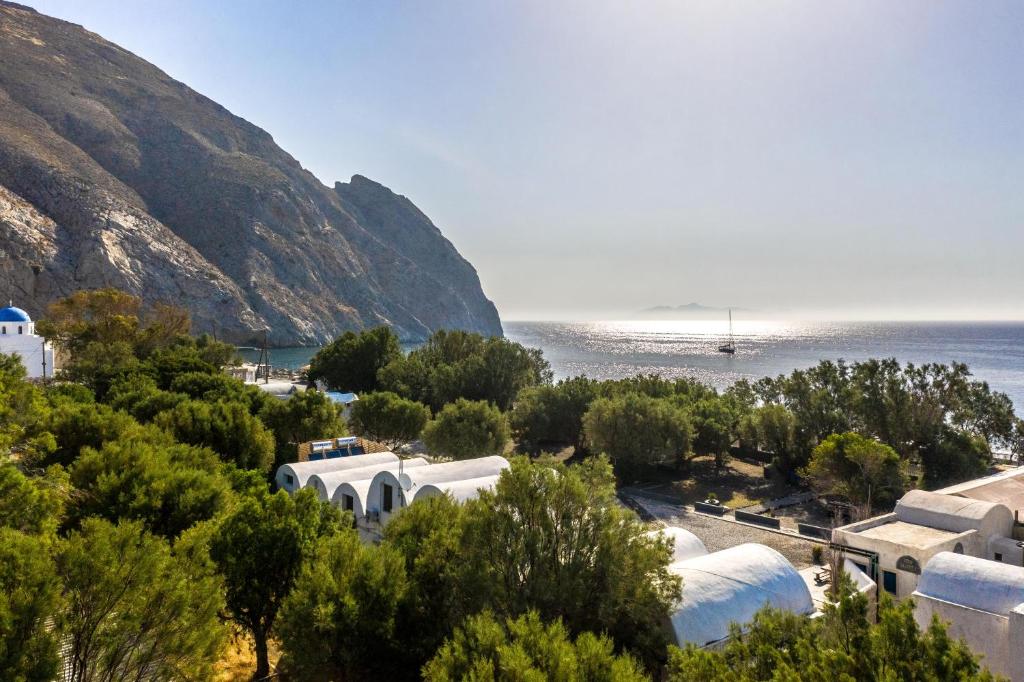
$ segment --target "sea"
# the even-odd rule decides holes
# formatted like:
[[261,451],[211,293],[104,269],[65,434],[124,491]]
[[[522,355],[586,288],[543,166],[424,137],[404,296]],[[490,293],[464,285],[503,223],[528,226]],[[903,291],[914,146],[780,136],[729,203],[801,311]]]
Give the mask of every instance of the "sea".
[[[859,360],[894,357],[902,363],[966,363],[976,378],[988,382],[993,389],[1009,394],[1019,414],[1024,414],[1024,322],[819,322],[735,321],[733,326],[736,348],[735,356],[716,351],[728,337],[728,324],[723,321],[617,321],[597,322],[507,321],[503,324],[507,338],[542,349],[557,378],[584,375],[599,379],[618,378],[643,373],[657,373],[667,377],[693,377],[721,389],[740,379],[754,380],[812,366],[823,360]],[[271,349],[271,365],[296,369],[308,363],[317,348]],[[259,351],[247,350],[242,353],[255,361]]]

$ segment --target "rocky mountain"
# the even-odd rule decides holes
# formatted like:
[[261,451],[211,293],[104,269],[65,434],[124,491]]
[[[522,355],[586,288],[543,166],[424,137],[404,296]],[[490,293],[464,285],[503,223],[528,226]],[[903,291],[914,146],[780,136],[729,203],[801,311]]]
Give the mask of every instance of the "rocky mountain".
[[195,328],[238,342],[249,342],[268,330],[273,345],[322,343],[343,331],[389,323],[405,340],[421,339],[437,328],[458,328],[500,335],[501,327],[495,306],[484,296],[475,270],[412,202],[361,175],[327,188],[275,143],[270,135],[125,50],[82,28],[0,0],[0,295],[39,316],[50,301],[79,289],[114,285],[149,300],[179,303],[191,311]]

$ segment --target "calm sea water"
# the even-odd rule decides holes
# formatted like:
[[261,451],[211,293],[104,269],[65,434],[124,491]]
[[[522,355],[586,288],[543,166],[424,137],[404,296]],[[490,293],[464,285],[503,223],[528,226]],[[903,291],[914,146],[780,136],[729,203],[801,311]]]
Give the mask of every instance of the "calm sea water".
[[903,363],[966,362],[975,376],[1011,397],[1019,414],[1024,414],[1024,323],[1002,323],[842,322],[828,323],[735,321],[734,328],[737,352],[732,356],[716,351],[729,332],[727,323],[714,321],[635,322],[504,322],[506,336],[523,344],[542,348],[558,378],[582,374],[599,379],[619,378],[640,373],[658,373],[668,377],[693,377],[722,389],[741,378],[753,380],[812,366],[825,359],[852,361],[893,356]]
[[[1011,397],[1019,414],[1024,414],[1024,323],[999,323],[843,322],[827,323],[736,321],[733,326],[738,350],[733,357],[716,351],[728,332],[727,323],[714,321],[645,321],[641,322],[504,322],[506,336],[520,343],[541,348],[558,378],[582,374],[600,379],[619,378],[639,373],[659,373],[668,377],[691,376],[722,389],[741,378],[754,380],[812,366],[825,359],[852,361],[893,356],[902,362],[965,362],[976,376]],[[298,368],[308,363],[317,348],[272,349],[270,362],[277,367]],[[259,351],[242,351],[247,358],[255,361]]]

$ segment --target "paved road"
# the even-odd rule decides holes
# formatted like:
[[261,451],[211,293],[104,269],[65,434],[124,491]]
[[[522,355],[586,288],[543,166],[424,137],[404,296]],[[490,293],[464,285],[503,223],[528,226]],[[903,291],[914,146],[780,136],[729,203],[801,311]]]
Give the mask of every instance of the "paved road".
[[785,556],[798,570],[812,565],[811,549],[817,542],[794,534],[774,532],[753,526],[698,513],[666,501],[652,498],[634,489],[623,489],[621,493],[640,506],[656,520],[668,525],[685,528],[700,538],[710,552],[717,551],[748,542],[763,544],[775,549]]

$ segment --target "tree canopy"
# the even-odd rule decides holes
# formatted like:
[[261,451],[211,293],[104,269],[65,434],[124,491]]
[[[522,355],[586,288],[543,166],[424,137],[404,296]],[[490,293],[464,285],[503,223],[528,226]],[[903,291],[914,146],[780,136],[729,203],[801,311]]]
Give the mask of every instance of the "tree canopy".
[[419,438],[430,417],[429,408],[417,402],[403,398],[392,392],[377,392],[363,395],[353,406],[349,420],[349,424],[355,433],[368,439],[382,443],[393,449]]
[[273,632],[279,610],[305,565],[315,553],[319,540],[335,533],[340,527],[339,511],[329,504],[320,502],[314,489],[305,488],[292,497],[282,490],[272,495],[265,492],[254,497],[243,498],[235,510],[223,519],[210,541],[210,555],[224,581],[228,618],[253,636],[257,657],[256,678],[266,676],[269,671],[267,641]]
[[457,680],[493,680],[497,682],[512,682],[522,680],[547,680],[571,682],[642,682],[650,679],[630,655],[616,655],[612,641],[606,637],[584,632],[573,640],[560,621],[544,624],[535,610],[525,615],[499,623],[489,612],[470,617],[423,668],[423,678],[429,682],[453,682]]
[[457,459],[462,459],[502,453],[509,438],[509,432],[506,417],[494,406],[483,401],[470,401],[460,398],[456,402],[446,405],[423,430],[423,439],[431,452]]
[[485,337],[471,332],[439,330],[431,335],[427,342],[404,357],[392,361],[379,372],[381,388],[428,405],[435,414],[446,405],[462,398],[472,401],[487,401],[504,411],[510,408],[521,390],[534,385],[551,383],[552,373],[540,350],[526,347],[503,337]]
[[402,358],[401,349],[398,339],[389,327],[384,326],[359,332],[347,332],[319,350],[311,360],[308,375],[311,381],[323,380],[331,389],[361,393],[378,390],[379,385],[378,372],[390,363],[398,361]]

